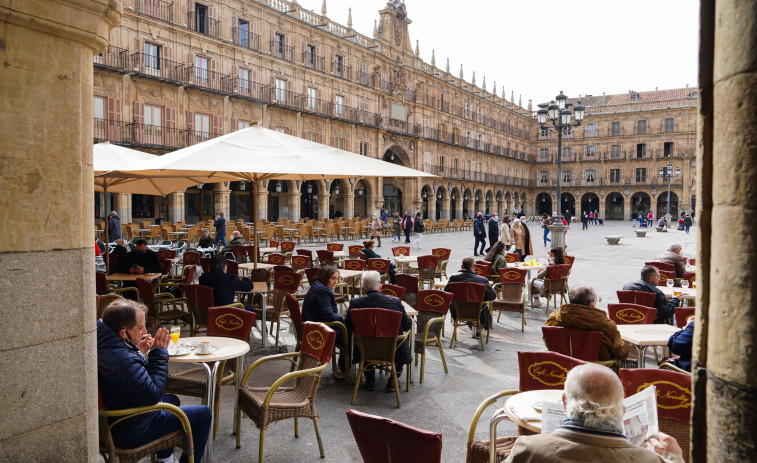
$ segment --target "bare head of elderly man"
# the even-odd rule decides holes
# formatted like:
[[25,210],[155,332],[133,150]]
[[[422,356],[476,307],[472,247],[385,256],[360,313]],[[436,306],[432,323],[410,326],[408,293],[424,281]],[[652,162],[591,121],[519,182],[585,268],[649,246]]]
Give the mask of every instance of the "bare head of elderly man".
[[567,417],[563,425],[553,433],[519,437],[515,443],[511,453],[506,462],[537,461],[544,463],[571,461],[630,461],[646,463],[683,462],[682,450],[674,438],[663,433],[651,438],[646,447],[636,447],[622,434],[623,406],[623,388],[617,375],[607,367],[595,364],[585,364],[573,368],[567,376],[563,401]]

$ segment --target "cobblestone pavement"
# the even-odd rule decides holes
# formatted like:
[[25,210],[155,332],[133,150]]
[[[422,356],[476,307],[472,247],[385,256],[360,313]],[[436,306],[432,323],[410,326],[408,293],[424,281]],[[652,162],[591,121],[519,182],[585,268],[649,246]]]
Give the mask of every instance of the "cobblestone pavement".
[[[359,390],[357,404],[351,407],[352,386],[334,378],[329,369],[324,372],[316,402],[327,461],[362,461],[344,413],[351,408],[391,418],[411,425],[443,434],[443,462],[461,462],[465,460],[467,435],[474,411],[485,398],[497,392],[518,388],[517,350],[544,350],[540,329],[545,319],[545,308],[526,311],[527,324],[524,332],[520,332],[520,321],[516,314],[503,313],[501,322],[495,324],[485,351],[481,351],[478,341],[465,328],[458,330],[458,342],[450,349],[451,324],[447,323],[445,350],[449,373],[444,373],[438,351],[428,350],[424,383],[419,383],[419,368],[415,369],[414,382],[409,393],[401,391],[402,408],[397,409],[394,395],[382,391],[386,376],[378,375],[376,391]],[[603,299],[601,306],[618,301],[614,292],[624,284],[637,279],[644,261],[651,260],[674,242],[682,243],[684,256],[695,257],[696,227],[688,234],[672,229],[667,233],[658,233],[652,227],[644,238],[637,238],[630,222],[607,222],[602,226],[590,226],[588,230],[581,230],[581,224],[572,224],[566,238],[568,253],[576,258],[570,281],[571,286],[586,284],[592,285]],[[321,461],[312,423],[300,419],[300,438],[294,438],[293,420],[271,424],[266,432],[265,457],[266,462]],[[214,444],[214,462],[254,461],[257,457],[259,432],[248,418],[242,421],[242,449],[235,449],[235,437],[232,433],[233,388],[224,386],[222,393],[219,434]],[[422,241],[423,251],[436,247],[452,247],[449,271],[458,268],[463,257],[472,255],[473,237],[471,231],[425,235]],[[289,369],[267,367],[249,381],[252,385],[268,385]],[[274,353],[274,347],[261,348],[258,328],[253,330],[253,350],[245,357],[245,366],[261,356]],[[546,259],[548,247],[543,246],[541,226],[532,225],[535,257]],[[488,420],[495,408],[491,406],[482,416],[476,431],[476,439],[488,437]],[[284,323],[282,327],[284,349],[292,351],[295,341]],[[383,247],[375,249],[382,257],[391,255],[392,240],[383,239]],[[512,435],[517,431],[509,422],[503,422],[498,430],[498,435]],[[603,238],[607,235],[622,235],[619,245],[611,246]],[[302,245],[309,248],[324,248],[324,243]],[[197,398],[181,398],[186,403],[197,403]]]

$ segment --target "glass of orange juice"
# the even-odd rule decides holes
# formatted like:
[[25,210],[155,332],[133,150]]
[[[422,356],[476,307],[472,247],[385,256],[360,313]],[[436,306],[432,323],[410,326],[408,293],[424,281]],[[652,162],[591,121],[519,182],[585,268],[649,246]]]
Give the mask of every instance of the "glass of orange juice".
[[177,344],[179,339],[180,339],[180,327],[178,326],[171,326],[170,331],[171,339],[174,344]]

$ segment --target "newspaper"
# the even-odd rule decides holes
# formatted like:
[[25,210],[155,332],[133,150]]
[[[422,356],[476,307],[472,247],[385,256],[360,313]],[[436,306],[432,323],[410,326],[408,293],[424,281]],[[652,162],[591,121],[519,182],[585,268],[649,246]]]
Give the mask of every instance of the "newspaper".
[[[638,447],[643,446],[648,439],[657,435],[659,431],[656,398],[656,388],[651,386],[623,400],[626,411],[623,417],[623,432],[632,444]],[[563,404],[555,402],[543,402],[542,407],[542,434],[551,434],[562,425],[566,417]]]

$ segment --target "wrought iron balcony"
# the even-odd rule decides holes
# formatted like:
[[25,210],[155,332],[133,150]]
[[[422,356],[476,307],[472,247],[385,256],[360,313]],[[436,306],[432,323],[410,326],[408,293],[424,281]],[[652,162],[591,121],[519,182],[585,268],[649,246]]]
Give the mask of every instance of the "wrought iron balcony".
[[292,62],[293,62],[294,51],[294,47],[286,45],[285,43],[279,40],[272,40],[269,42],[270,46],[270,51],[271,55],[277,58]]
[[189,85],[202,88],[206,90],[229,94],[233,93],[233,81],[231,76],[222,74],[218,72],[195,66],[186,68],[183,81]]
[[173,18],[173,3],[160,0],[136,0],[135,8],[137,13],[143,14],[172,24],[174,23]]
[[343,62],[338,61],[337,59],[332,62],[332,71],[334,76],[344,79],[349,80],[351,79],[351,66],[347,65]]
[[273,91],[273,99],[272,103],[279,106],[300,111],[304,110],[306,97],[300,94],[295,93],[291,91],[275,88]]
[[186,147],[212,139],[218,137],[222,135],[222,133],[197,131],[192,129],[188,129],[184,130],[178,130],[178,143],[179,147]]
[[260,51],[260,36],[248,30],[242,29],[238,27],[233,27],[233,42],[237,45],[256,51]]
[[220,20],[215,19],[203,14],[199,14],[193,10],[188,13],[188,28],[193,31],[217,38],[220,38]]
[[305,51],[303,54],[303,63],[306,67],[317,71],[324,72],[325,70],[325,60],[323,56],[322,56]]
[[270,86],[263,85],[253,81],[237,78],[235,88],[235,94],[239,96],[262,102],[271,102],[271,95],[272,91]]
[[364,86],[370,87],[374,87],[374,82],[373,75],[365,72],[360,71],[359,76],[359,83]]
[[184,64],[148,55],[144,53],[135,53],[131,55],[131,68],[139,75],[147,76],[155,78],[159,80],[168,81],[178,83],[183,82],[186,72]]
[[120,71],[124,71],[127,69],[129,59],[128,50],[110,45],[108,45],[107,50],[101,54],[94,55],[93,60],[94,66],[102,68]]

